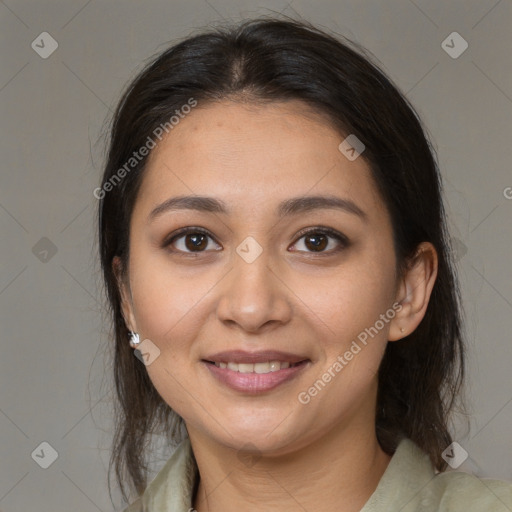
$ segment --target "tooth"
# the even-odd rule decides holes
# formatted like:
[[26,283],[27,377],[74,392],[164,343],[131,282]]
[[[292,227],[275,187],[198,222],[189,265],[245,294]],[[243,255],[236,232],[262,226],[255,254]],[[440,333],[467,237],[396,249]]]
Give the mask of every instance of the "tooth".
[[258,374],[270,373],[270,364],[269,362],[265,362],[263,363],[255,363],[254,366],[254,372]]
[[293,365],[289,362],[283,362],[273,360],[275,361],[270,361],[252,364],[248,363],[220,362],[215,362],[215,365],[220,368],[225,368],[242,373],[249,373],[264,374],[278,371],[281,369],[289,368]]
[[274,372],[280,370],[281,366],[281,365],[280,361],[272,361],[269,363],[270,367],[270,372]]
[[238,371],[241,373],[252,373],[254,370],[254,364],[247,364],[242,363],[238,364]]

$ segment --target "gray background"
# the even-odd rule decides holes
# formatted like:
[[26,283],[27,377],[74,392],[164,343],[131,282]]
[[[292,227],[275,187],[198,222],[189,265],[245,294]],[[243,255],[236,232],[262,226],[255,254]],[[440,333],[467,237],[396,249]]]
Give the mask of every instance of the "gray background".
[[[0,115],[1,123],[0,248],[1,382],[0,415],[0,510],[5,511],[106,511],[114,509],[107,494],[106,471],[111,430],[111,398],[107,328],[104,322],[95,239],[94,211],[98,204],[91,191],[98,185],[104,156],[102,129],[126,82],[134,76],[146,59],[175,39],[190,34],[208,23],[280,12],[304,18],[360,42],[372,52],[418,110],[435,141],[446,186],[449,220],[457,245],[469,343],[468,403],[471,415],[470,432],[458,426],[457,439],[470,456],[460,469],[482,476],[512,480],[512,394],[511,377],[512,287],[510,267],[512,202],[510,152],[512,128],[512,76],[510,58],[512,47],[512,4],[510,0],[454,1],[259,1],[196,0],[159,2],[79,0],[67,1],[0,0]],[[30,45],[45,30],[59,43],[56,52],[44,60]],[[45,440],[59,453],[56,461],[43,470],[30,455]],[[470,44],[467,50],[454,59],[440,45],[455,30]],[[38,460],[50,457],[46,448]],[[155,470],[165,457],[155,460]]]

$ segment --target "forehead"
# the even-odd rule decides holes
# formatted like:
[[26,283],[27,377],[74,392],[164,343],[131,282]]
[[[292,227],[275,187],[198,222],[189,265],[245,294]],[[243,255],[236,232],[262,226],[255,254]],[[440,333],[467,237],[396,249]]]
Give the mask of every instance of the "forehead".
[[309,194],[334,194],[358,201],[365,210],[375,210],[375,214],[382,215],[385,211],[372,179],[369,167],[362,157],[350,162],[337,148],[345,137],[328,122],[327,118],[302,102],[294,101],[258,105],[224,101],[196,107],[176,125],[152,152],[149,157],[139,195],[138,208],[147,211],[155,204],[175,195],[191,194],[215,196],[248,209],[252,205],[257,208],[292,197]]

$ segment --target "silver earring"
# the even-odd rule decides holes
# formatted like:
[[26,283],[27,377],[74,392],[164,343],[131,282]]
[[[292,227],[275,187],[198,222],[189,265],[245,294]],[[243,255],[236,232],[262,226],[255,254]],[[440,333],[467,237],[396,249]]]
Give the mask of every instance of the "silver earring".
[[134,332],[130,331],[129,335],[130,337],[130,346],[133,348],[137,348],[138,344],[140,343],[140,339],[139,334]]
[[403,333],[405,330],[405,328],[400,328],[400,331]]

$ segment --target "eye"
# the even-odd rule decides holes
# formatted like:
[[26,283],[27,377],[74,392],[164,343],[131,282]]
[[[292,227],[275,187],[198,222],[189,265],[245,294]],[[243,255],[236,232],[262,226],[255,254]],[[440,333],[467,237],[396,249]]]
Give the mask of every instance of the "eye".
[[349,246],[349,241],[347,237],[337,231],[330,228],[314,228],[300,233],[299,232],[300,238],[293,246],[293,250],[301,252],[324,253],[332,253],[337,252]]
[[[349,241],[347,237],[339,232],[331,228],[321,227],[310,228],[299,233],[299,239],[292,247],[292,251],[316,253],[320,254],[327,253],[329,254],[337,252],[349,246]],[[162,244],[163,247],[172,246],[171,252],[183,253],[187,254],[221,250],[222,248],[208,231],[197,227],[188,227],[182,229],[175,233]]]
[[[163,243],[163,247],[174,246],[173,252],[193,253],[206,252],[206,250],[219,250],[220,246],[215,241],[211,235],[205,230],[201,228],[189,227],[180,230],[172,235],[171,238]],[[210,242],[211,240],[217,247],[216,249],[212,249]]]

